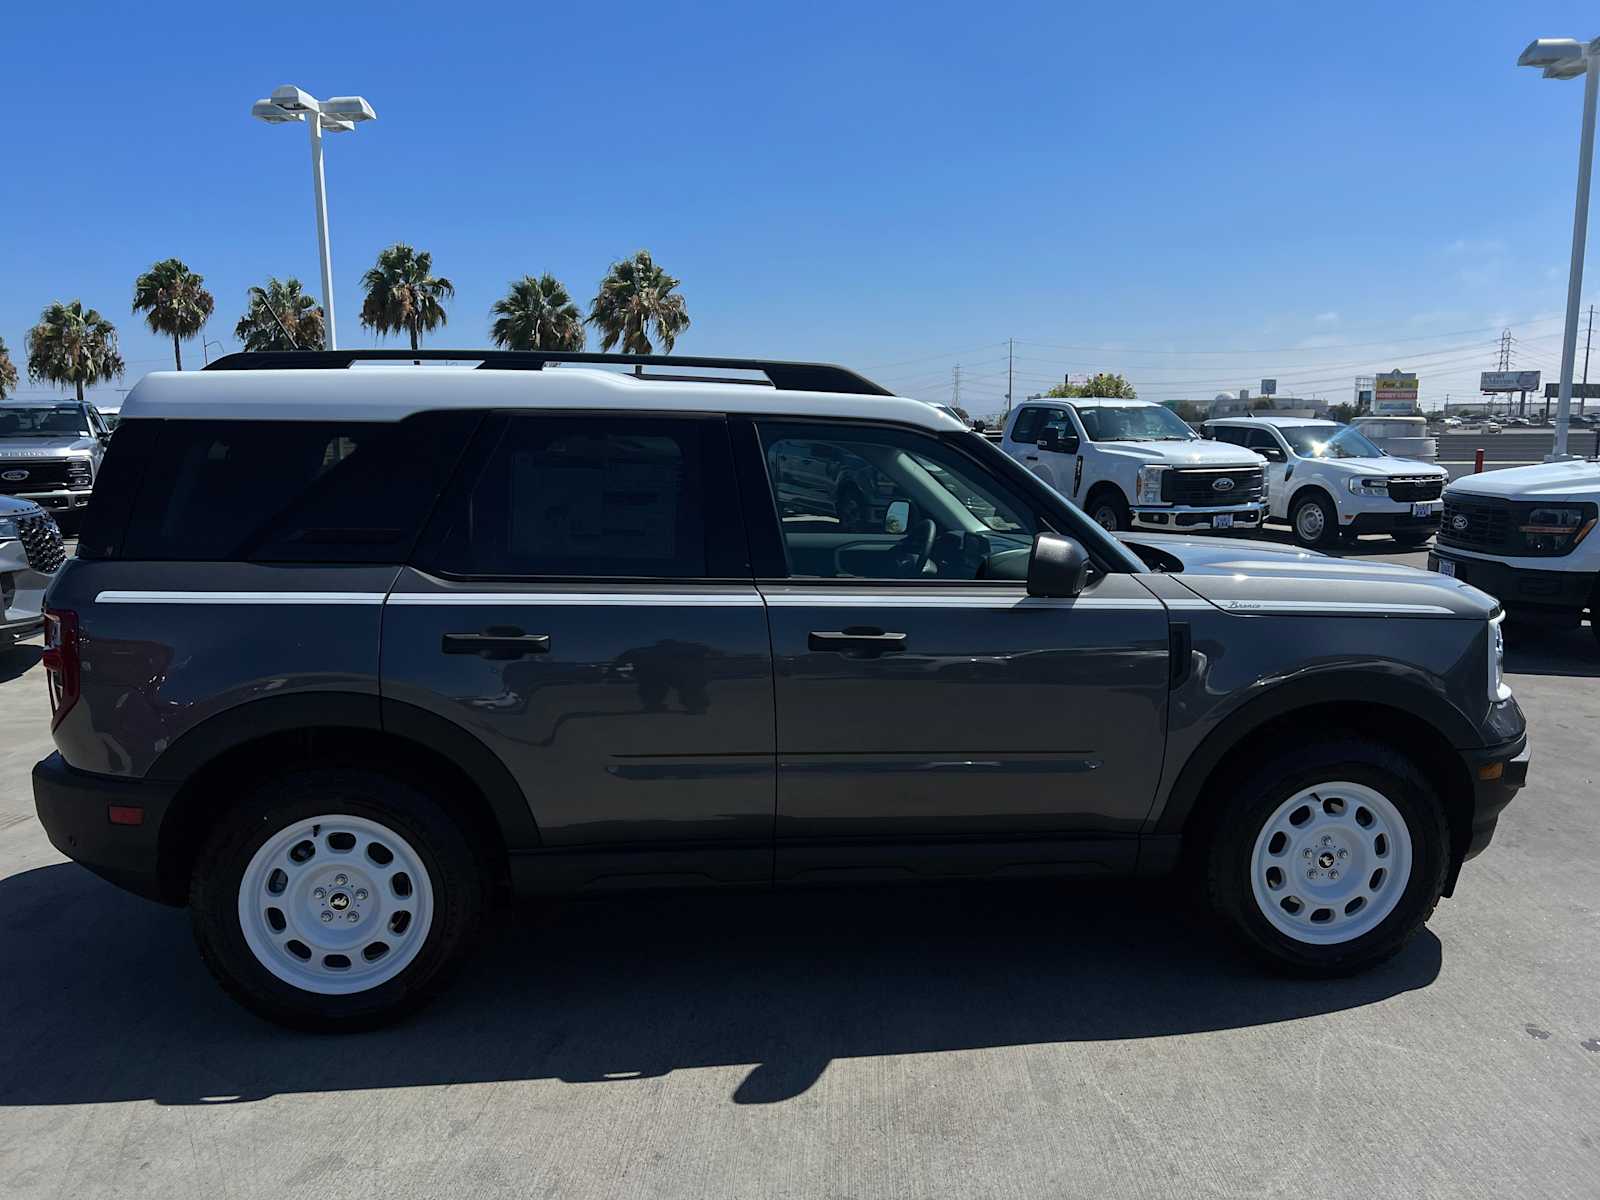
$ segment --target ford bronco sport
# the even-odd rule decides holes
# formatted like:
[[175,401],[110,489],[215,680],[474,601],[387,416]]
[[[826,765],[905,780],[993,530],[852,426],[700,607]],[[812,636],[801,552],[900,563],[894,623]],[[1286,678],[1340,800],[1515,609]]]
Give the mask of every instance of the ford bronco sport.
[[[1160,875],[1187,866],[1242,943],[1282,968],[1316,976],[1357,970],[1392,954],[1417,932],[1526,778],[1525,720],[1501,676],[1499,607],[1474,587],[1410,568],[1345,563],[1295,548],[1150,533],[1117,538],[956,418],[834,366],[544,352],[340,351],[232,355],[199,372],[150,374],[128,395],[77,551],[50,587],[45,661],[57,751],[34,768],[37,811],[56,848],[119,885],[190,911],[200,953],[223,987],[258,1013],[290,1025],[344,1031],[414,1008],[445,981],[494,897],[652,886],[756,887],[830,881]],[[479,363],[474,367],[382,365],[420,358]]]

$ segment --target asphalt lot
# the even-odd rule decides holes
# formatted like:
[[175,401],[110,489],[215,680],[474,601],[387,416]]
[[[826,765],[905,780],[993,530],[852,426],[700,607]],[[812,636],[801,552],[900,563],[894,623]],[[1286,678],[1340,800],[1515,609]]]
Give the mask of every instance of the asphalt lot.
[[[1510,678],[1532,723],[1535,752],[1531,782],[1420,939],[1386,967],[1353,980],[1307,984],[1263,976],[1217,939],[1180,893],[1164,887],[1001,888],[633,898],[504,913],[457,987],[420,1017],[389,1031],[343,1039],[288,1034],[257,1021],[220,994],[194,955],[185,914],[125,895],[54,853],[33,817],[27,770],[51,748],[36,644],[0,652],[0,1172],[6,1197],[194,1196],[583,1197],[1593,1197],[1600,1193],[1600,814],[1596,814],[1600,655],[1587,631],[1510,645]],[[1414,563],[1423,556],[1371,537],[1352,552]]]

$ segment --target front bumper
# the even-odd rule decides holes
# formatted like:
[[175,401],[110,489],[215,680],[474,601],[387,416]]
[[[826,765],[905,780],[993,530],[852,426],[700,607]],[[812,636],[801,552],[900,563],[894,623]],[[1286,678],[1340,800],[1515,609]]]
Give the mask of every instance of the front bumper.
[[1463,754],[1473,782],[1473,801],[1469,835],[1458,861],[1471,859],[1484,850],[1491,841],[1500,814],[1526,783],[1532,750],[1524,733],[1513,742]]
[[84,509],[88,506],[93,488],[79,490],[59,490],[44,492],[24,492],[14,493],[17,499],[30,501],[51,512],[64,512]]
[[1375,497],[1362,497],[1346,494],[1338,497],[1339,520],[1341,528],[1358,533],[1372,533],[1428,529],[1437,531],[1442,515],[1443,498],[1429,501],[1403,503]]
[[[57,751],[35,765],[32,775],[36,812],[54,848],[112,883],[145,897],[173,904],[178,898],[164,882],[160,859],[160,831],[177,789],[177,784],[106,776],[73,769]],[[142,822],[136,825],[112,823],[109,811],[114,807],[142,811]]]
[[1436,545],[1429,553],[1427,566],[1430,571],[1445,574],[1440,565],[1448,563],[1453,577],[1495,597],[1507,611],[1522,619],[1545,624],[1571,626],[1577,624],[1584,610],[1595,605],[1596,577],[1592,571],[1569,571],[1533,569],[1504,561],[1463,554]]
[[[1131,510],[1134,524],[1145,528],[1165,530],[1181,529],[1260,528],[1264,518],[1264,508],[1258,504],[1247,506],[1221,506],[1204,508],[1173,505],[1135,507]],[[1228,519],[1221,524],[1217,523],[1220,516]]]

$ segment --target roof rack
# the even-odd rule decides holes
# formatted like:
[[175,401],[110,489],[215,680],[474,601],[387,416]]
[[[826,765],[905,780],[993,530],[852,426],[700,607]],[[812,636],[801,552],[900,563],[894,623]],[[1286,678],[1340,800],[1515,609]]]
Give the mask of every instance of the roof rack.
[[[237,352],[212,361],[204,370],[343,369],[357,362],[475,361],[480,369],[505,370],[540,370],[551,364],[627,365],[642,369],[684,367],[760,371],[776,390],[889,396],[893,393],[849,369],[831,364],[697,356],[616,354],[584,352],[374,348],[349,350]],[[750,383],[754,380],[712,378],[657,373],[643,378],[716,383]]]

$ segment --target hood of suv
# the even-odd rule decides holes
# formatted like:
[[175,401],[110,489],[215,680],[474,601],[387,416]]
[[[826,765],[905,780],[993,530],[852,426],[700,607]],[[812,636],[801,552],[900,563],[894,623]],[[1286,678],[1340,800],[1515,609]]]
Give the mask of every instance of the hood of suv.
[[1242,614],[1257,612],[1278,615],[1341,615],[1469,617],[1487,619],[1498,605],[1493,598],[1471,586],[1431,572],[1397,564],[1335,557],[1286,545],[1220,538],[1186,538],[1180,535],[1149,534],[1141,532],[1121,536],[1132,549],[1143,545],[1178,560],[1182,570],[1171,574],[1199,596],[1225,610]]
[[1101,441],[1093,443],[1096,449],[1137,459],[1143,462],[1170,464],[1176,466],[1234,467],[1242,468],[1262,466],[1266,461],[1252,451],[1226,443],[1205,440],[1183,441]]
[[0,438],[0,458],[11,459],[42,458],[55,458],[70,454],[91,452],[96,444],[96,439],[87,435],[81,436]]
[[1321,467],[1331,467],[1366,476],[1395,477],[1428,476],[1447,477],[1448,473],[1444,468],[1418,460],[1390,457],[1357,457],[1342,459],[1323,459],[1311,460]]
[[1502,469],[1464,476],[1447,486],[1447,494],[1463,494],[1518,500],[1600,500],[1600,463],[1581,460]]

